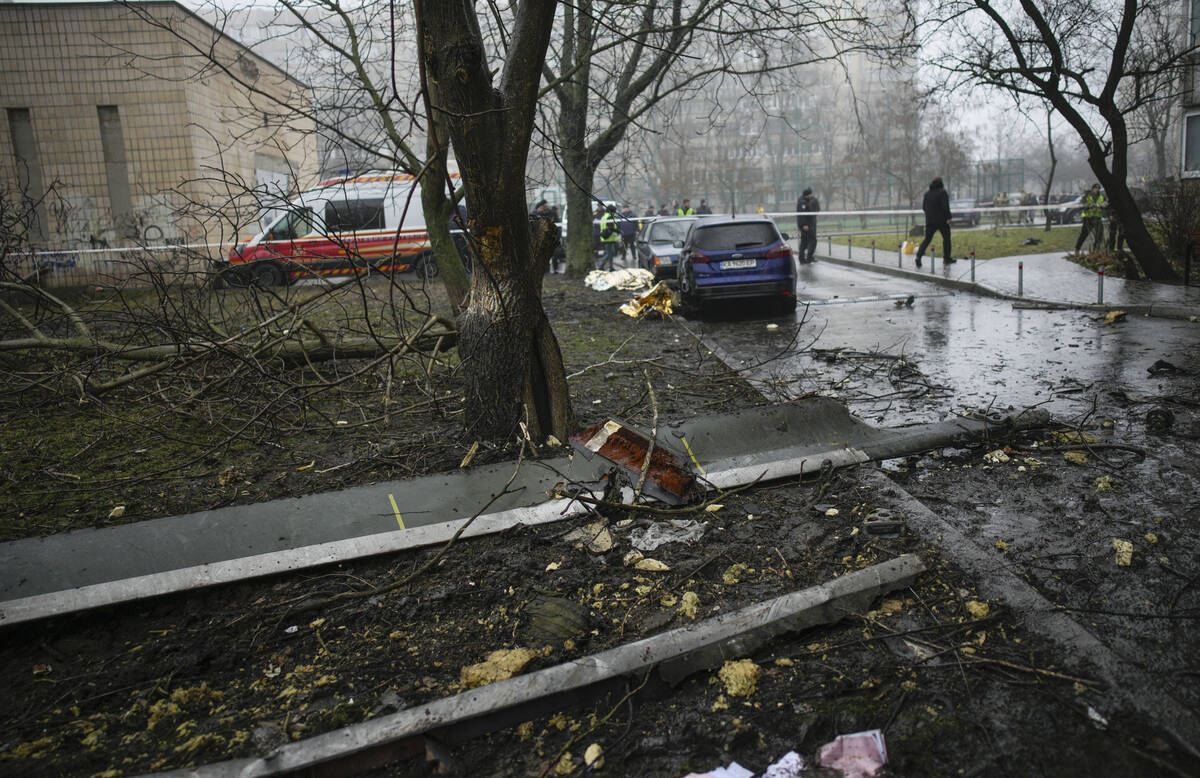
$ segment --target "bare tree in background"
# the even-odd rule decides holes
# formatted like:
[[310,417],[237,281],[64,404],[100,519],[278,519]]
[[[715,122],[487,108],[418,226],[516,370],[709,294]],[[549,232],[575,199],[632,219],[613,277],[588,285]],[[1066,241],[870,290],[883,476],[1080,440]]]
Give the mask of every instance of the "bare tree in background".
[[920,11],[927,18],[926,39],[950,33],[931,62],[944,71],[948,88],[978,85],[1045,100],[1070,124],[1086,147],[1091,169],[1108,194],[1110,207],[1121,221],[1130,248],[1143,273],[1155,280],[1174,280],[1177,276],[1148,230],[1127,184],[1131,113],[1159,98],[1152,91],[1165,77],[1184,68],[1192,46],[1188,41],[1169,40],[1150,45],[1153,20],[1171,16],[1178,4],[1176,0],[1064,0],[1038,4],[1030,0],[942,0],[931,10]]
[[557,103],[555,134],[566,180],[568,228],[568,272],[580,275],[589,268],[592,255],[592,207],[596,170],[632,128],[638,127],[658,104],[682,92],[694,94],[708,86],[720,73],[746,79],[749,85],[762,76],[834,55],[844,46],[848,28],[864,20],[849,6],[833,6],[802,0],[768,0],[755,4],[718,0],[643,0],[639,2],[585,0],[563,5],[544,72],[547,92]]

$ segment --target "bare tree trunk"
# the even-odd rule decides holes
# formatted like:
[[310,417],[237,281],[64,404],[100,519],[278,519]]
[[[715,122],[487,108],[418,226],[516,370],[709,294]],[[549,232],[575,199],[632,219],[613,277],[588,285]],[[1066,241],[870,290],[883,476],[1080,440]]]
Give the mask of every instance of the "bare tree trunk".
[[567,150],[563,155],[564,171],[567,177],[567,220],[568,224],[567,239],[567,271],[570,276],[581,277],[591,270],[595,262],[592,198],[593,172],[581,157],[586,155]]
[[1045,211],[1045,231],[1049,232],[1052,228],[1052,211],[1050,207],[1050,195],[1057,164],[1057,160],[1052,130],[1053,111],[1047,108],[1046,121],[1048,150],[1050,162],[1050,167],[1047,177],[1044,195]]
[[563,363],[540,301],[541,282],[553,243],[545,235],[545,219],[535,244],[525,204],[525,172],[539,80],[555,12],[554,0],[526,0],[517,7],[499,85],[494,85],[474,6],[470,0],[415,0],[421,53],[435,110],[445,116],[465,187],[471,229],[479,254],[468,307],[459,317],[459,347],[467,383],[466,423],[472,435],[493,441],[509,438],[524,421],[531,436],[540,440],[550,433],[564,441],[573,424]]

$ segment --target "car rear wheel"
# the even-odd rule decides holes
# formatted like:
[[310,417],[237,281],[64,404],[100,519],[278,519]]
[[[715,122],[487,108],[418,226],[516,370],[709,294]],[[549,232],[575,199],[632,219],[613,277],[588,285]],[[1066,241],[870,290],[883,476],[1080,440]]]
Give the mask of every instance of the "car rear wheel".
[[264,288],[282,286],[286,283],[286,277],[282,269],[278,265],[273,262],[260,262],[255,265],[253,275],[253,281],[256,285]]
[[415,264],[415,271],[418,277],[423,280],[427,280],[435,278],[439,275],[440,271],[436,260],[431,252],[420,254]]

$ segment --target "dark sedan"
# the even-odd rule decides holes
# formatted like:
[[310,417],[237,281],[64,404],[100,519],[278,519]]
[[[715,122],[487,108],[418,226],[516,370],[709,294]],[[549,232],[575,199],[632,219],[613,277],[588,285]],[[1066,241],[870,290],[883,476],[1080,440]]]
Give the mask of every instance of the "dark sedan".
[[646,224],[639,235],[636,244],[638,266],[652,272],[656,280],[675,278],[679,255],[690,226],[697,220],[693,217],[666,217]]

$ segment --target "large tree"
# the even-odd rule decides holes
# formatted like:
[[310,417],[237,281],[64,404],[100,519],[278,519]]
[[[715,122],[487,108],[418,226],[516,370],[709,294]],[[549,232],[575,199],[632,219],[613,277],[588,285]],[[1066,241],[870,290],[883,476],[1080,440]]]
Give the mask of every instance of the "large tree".
[[[552,434],[563,440],[574,424],[561,354],[541,304],[541,282],[555,239],[546,220],[528,218],[525,197],[525,175],[540,80],[556,8],[556,0],[525,0],[512,8],[501,50],[489,51],[472,0],[415,0],[419,47],[432,113],[444,118],[464,183],[471,231],[475,237],[478,259],[467,310],[458,317],[460,355],[468,365],[466,409],[468,424],[478,436],[495,439],[512,434],[522,423],[536,440]],[[494,70],[492,62],[504,59]]]
[[[1052,0],[1040,3],[1030,0],[939,0],[932,14],[929,42],[938,53],[930,60],[948,74],[948,86],[978,85],[1045,100],[1074,129],[1086,149],[1091,170],[1107,192],[1110,206],[1121,222],[1134,259],[1149,278],[1172,281],[1176,275],[1147,228],[1128,186],[1128,152],[1131,141],[1130,114],[1157,97],[1153,89],[1166,75],[1184,68],[1193,45],[1175,36],[1147,46],[1153,21],[1175,12],[1179,0]],[[954,33],[936,43],[932,31]]]

